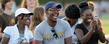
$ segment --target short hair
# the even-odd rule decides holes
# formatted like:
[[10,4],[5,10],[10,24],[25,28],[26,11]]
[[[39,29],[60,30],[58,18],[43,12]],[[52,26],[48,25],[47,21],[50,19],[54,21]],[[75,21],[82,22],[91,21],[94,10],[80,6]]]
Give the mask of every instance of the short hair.
[[76,4],[72,4],[70,5],[66,8],[65,13],[66,17],[73,19],[77,19],[80,18],[80,9],[79,8]]
[[81,11],[81,15],[85,10],[90,9],[88,3],[89,2],[84,1],[82,2],[80,2],[79,7]]
[[6,3],[12,1],[10,0],[2,0],[1,3],[2,9],[5,10],[5,5]]

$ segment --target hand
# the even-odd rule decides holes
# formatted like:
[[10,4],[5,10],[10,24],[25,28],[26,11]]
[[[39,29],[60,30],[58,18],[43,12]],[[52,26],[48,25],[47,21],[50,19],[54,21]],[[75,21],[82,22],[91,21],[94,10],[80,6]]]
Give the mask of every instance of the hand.
[[25,40],[23,40],[21,44],[28,44],[30,43]]
[[96,26],[96,22],[94,20],[90,22],[90,29],[94,32],[95,32]]

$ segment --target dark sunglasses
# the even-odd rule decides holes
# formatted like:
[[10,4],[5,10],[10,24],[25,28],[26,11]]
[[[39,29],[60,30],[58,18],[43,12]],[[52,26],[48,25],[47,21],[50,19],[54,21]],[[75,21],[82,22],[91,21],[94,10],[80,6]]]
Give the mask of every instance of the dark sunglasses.
[[18,16],[30,16],[34,14],[32,13],[27,13],[29,14],[22,13]]
[[29,17],[34,14],[32,13],[26,14],[22,13],[18,16],[21,16],[21,19],[23,19],[23,17]]
[[53,33],[53,37],[58,38],[58,35],[57,35],[55,30],[53,29],[50,31]]

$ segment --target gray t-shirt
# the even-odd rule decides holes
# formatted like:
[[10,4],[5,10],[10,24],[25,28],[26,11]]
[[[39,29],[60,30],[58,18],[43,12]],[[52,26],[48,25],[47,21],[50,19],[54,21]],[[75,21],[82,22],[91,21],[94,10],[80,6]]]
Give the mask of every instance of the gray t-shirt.
[[[41,23],[35,28],[35,40],[43,41],[43,44],[66,44],[64,43],[64,39],[72,36],[71,28],[70,25],[68,24],[69,23],[63,20],[57,19],[57,22],[55,27],[53,27],[55,31],[52,31],[53,30],[52,27],[50,27],[47,22],[47,19],[45,20]],[[57,37],[55,37],[57,35]],[[55,36],[54,35],[55,35]]]

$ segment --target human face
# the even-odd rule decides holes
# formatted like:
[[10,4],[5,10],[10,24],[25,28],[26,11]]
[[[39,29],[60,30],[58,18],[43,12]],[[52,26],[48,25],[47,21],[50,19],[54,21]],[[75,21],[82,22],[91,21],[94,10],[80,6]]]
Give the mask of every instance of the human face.
[[57,18],[59,14],[60,9],[54,8],[49,8],[47,12],[48,13],[47,17],[48,15],[48,19],[50,19],[52,21],[56,21]]
[[35,8],[36,6],[36,0],[27,0],[27,7],[32,13]]
[[12,0],[11,1],[6,3],[5,7],[9,10],[13,9],[12,8],[13,2]]
[[[20,22],[25,25],[28,25],[30,22],[30,17],[29,19],[30,15],[21,15],[20,18]],[[28,23],[28,21],[29,21],[29,22]]]
[[84,15],[82,17],[85,22],[89,23],[93,20],[93,16],[91,11],[92,10],[88,9],[84,11],[82,15]]

